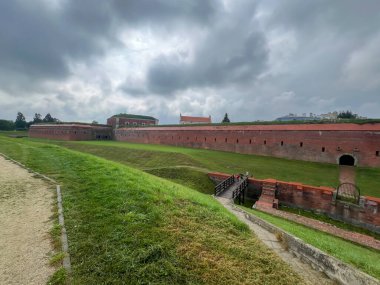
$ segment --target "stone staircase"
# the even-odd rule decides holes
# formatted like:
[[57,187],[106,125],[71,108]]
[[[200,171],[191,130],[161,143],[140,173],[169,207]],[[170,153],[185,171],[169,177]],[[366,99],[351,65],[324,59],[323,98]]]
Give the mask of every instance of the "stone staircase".
[[263,181],[262,189],[262,193],[259,199],[255,204],[255,208],[278,208],[278,199],[275,198],[276,184],[276,180],[270,179],[266,179],[268,180]]

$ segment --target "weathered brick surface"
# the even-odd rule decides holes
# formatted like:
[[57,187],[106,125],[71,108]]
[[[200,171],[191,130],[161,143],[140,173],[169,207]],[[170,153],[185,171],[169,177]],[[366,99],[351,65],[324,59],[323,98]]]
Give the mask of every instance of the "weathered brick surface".
[[115,135],[116,140],[140,143],[161,144],[218,150],[250,154],[255,154],[301,160],[331,163],[338,163],[340,157],[345,154],[351,154],[355,159],[356,165],[365,166],[380,167],[380,124],[307,124],[303,125],[267,125],[221,126],[168,127],[124,128],[116,130]]
[[112,139],[113,135],[111,126],[100,126],[80,124],[39,124],[37,125],[32,125],[29,130],[29,137],[34,138],[39,138],[59,140],[71,140],[76,141],[83,140]]
[[[259,179],[249,178],[249,186],[253,185],[257,188],[258,187],[262,188],[264,184],[271,184],[277,188],[277,193],[276,197],[281,204],[325,214],[333,218],[370,229],[380,233],[380,199],[375,197],[363,196],[361,197],[362,201],[361,206],[344,203],[339,201],[333,202],[333,196],[334,188],[326,187],[318,187],[291,182],[287,182],[270,179],[261,180]],[[209,177],[216,182],[221,181],[229,176],[228,174],[218,173],[208,173]]]

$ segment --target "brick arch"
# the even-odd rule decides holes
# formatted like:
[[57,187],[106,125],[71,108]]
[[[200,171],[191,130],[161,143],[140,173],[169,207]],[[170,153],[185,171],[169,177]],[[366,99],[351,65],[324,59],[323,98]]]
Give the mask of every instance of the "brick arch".
[[346,153],[338,157],[337,161],[339,165],[356,166],[357,164],[357,159],[352,154]]

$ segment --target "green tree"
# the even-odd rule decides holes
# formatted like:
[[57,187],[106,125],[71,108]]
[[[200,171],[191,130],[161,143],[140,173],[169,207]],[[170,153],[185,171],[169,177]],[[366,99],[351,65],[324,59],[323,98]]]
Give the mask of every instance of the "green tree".
[[222,119],[222,123],[230,123],[230,121],[228,117],[228,114],[226,113],[223,120]]
[[357,118],[357,114],[353,114],[351,111],[347,110],[348,111],[343,111],[338,114],[337,118],[344,119],[353,119]]
[[26,129],[27,125],[27,123],[25,119],[25,116],[20,112],[18,112],[17,115],[15,122],[15,125],[16,129]]
[[36,112],[33,119],[33,123],[39,123],[43,122],[41,114],[37,113]]
[[56,118],[52,117],[50,113],[48,113],[44,118],[42,121],[45,122],[58,122],[60,121]]
[[13,130],[15,129],[15,125],[13,121],[11,120],[0,120],[0,130],[4,130],[7,131]]

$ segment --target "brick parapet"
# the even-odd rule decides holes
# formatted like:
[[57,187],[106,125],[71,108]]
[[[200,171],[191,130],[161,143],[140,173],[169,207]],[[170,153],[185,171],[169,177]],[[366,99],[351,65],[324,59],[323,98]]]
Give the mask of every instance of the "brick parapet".
[[34,138],[40,138],[58,140],[67,140],[71,141],[88,140],[100,140],[104,139],[108,140],[113,138],[112,126],[99,125],[65,124],[39,124],[37,125],[32,125],[29,130],[29,137]]
[[[334,188],[323,186],[313,186],[295,182],[288,182],[271,179],[262,179],[248,178],[249,187],[262,188],[264,183],[276,186],[277,192],[276,198],[278,199],[280,204],[326,214],[332,218],[336,219],[367,228],[380,233],[380,198],[368,196],[362,196],[361,198],[363,201],[361,206],[357,205],[349,204],[339,201],[334,201],[333,198]],[[214,181],[219,182],[231,175],[220,173],[209,173],[208,176]]]

